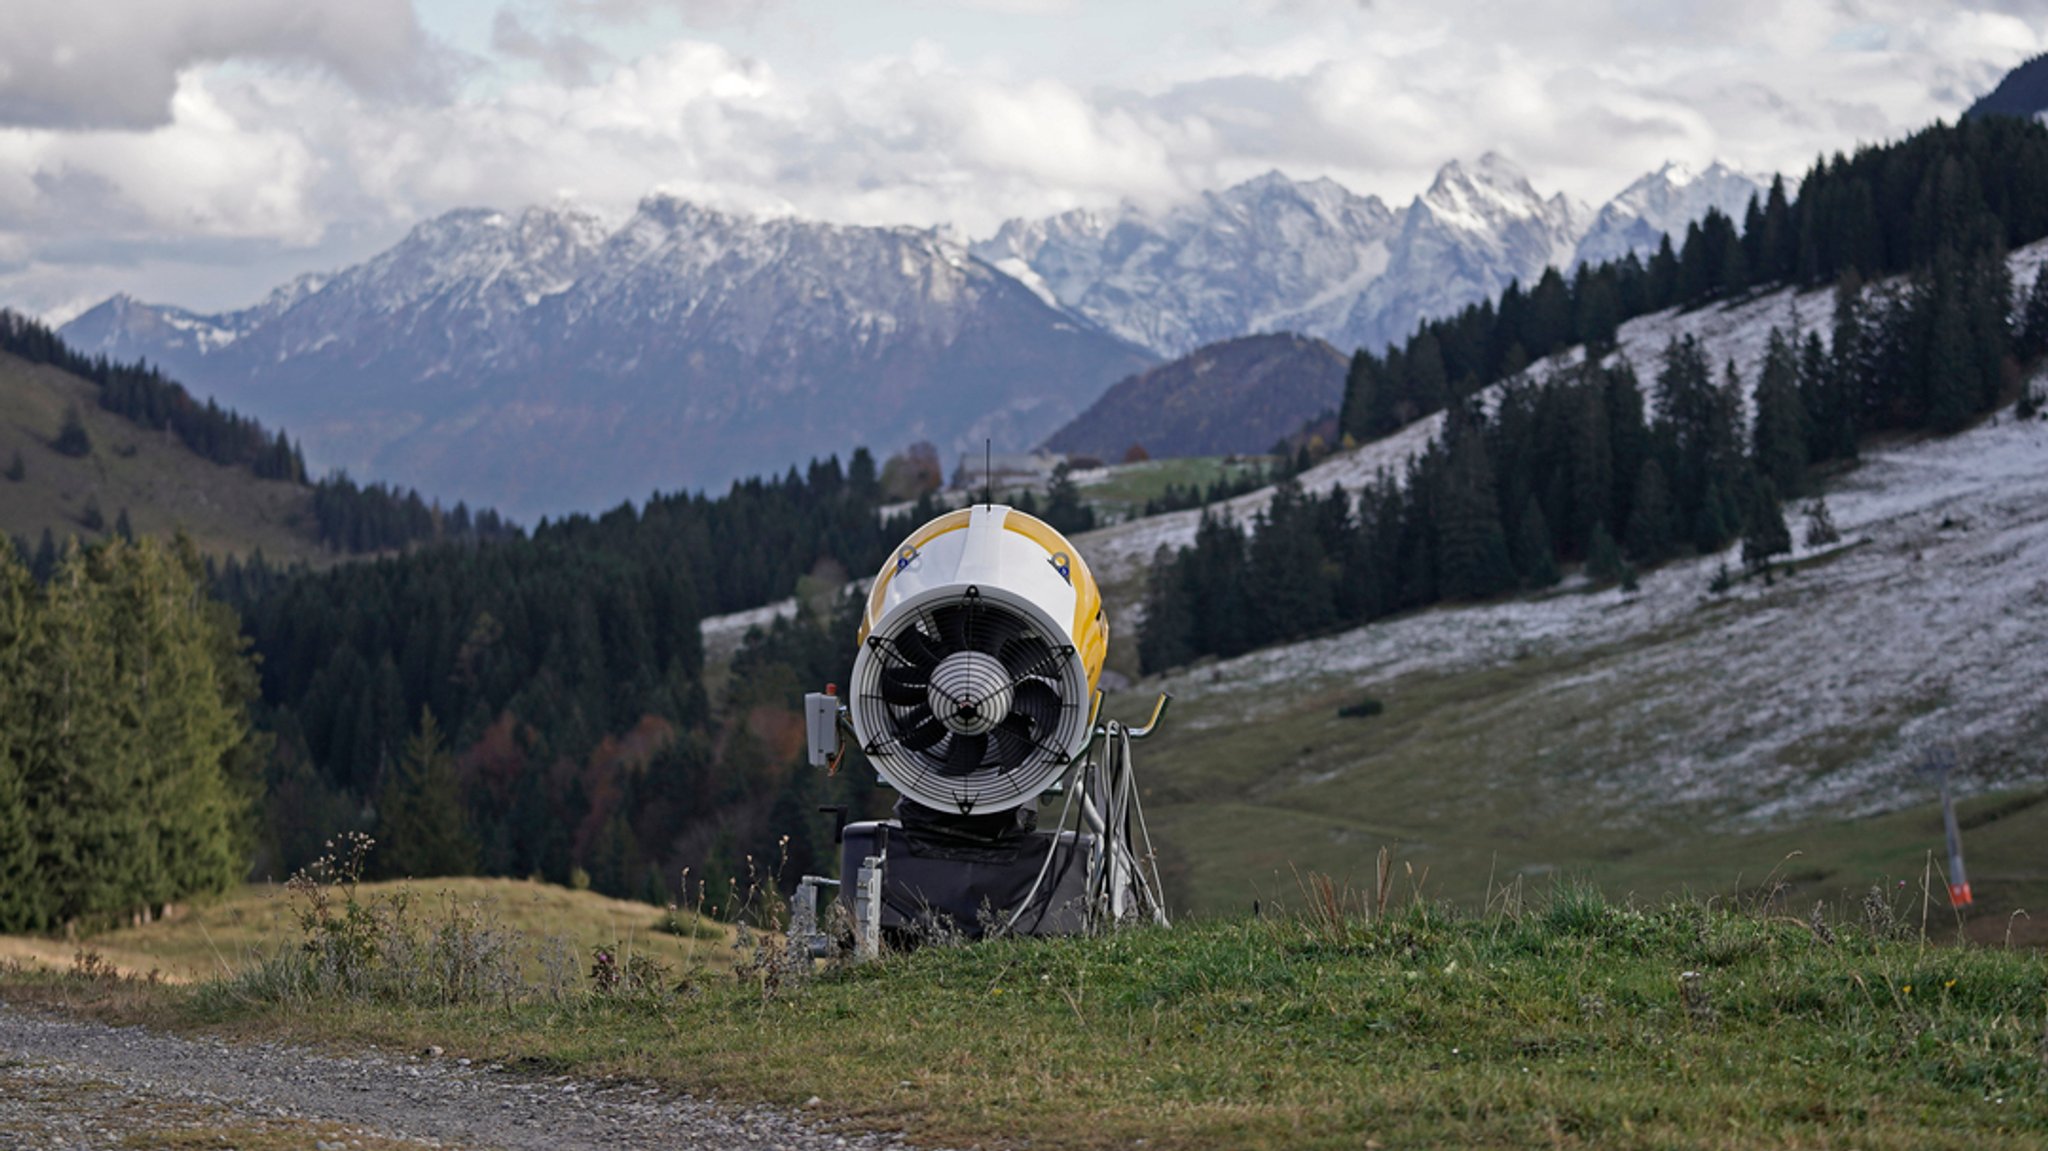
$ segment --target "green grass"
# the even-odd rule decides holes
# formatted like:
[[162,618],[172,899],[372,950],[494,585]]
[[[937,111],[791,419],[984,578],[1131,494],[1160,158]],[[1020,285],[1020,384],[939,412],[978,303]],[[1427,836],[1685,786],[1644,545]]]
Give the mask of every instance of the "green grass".
[[1083,486],[1082,493],[1085,499],[1099,510],[1121,519],[1140,515],[1147,501],[1161,497],[1170,485],[1205,489],[1219,479],[1234,479],[1255,468],[1267,466],[1269,457],[1238,456],[1234,457],[1192,457],[1151,460],[1113,467],[1103,479]]
[[1016,941],[927,950],[765,991],[759,977],[699,981],[689,994],[637,999],[594,995],[489,1008],[391,1009],[336,1003],[283,1010],[203,991],[16,976],[7,996],[59,1000],[108,1017],[273,1040],[446,1049],[546,1075],[622,1076],[741,1102],[800,1103],[819,1096],[814,1113],[940,1145],[1197,1148],[1626,1146],[1684,1148],[2023,1148],[2048,1141],[2048,967],[2026,950],[1925,944],[1899,913],[1873,930],[1859,912],[1837,915],[1824,932],[1762,904],[1618,906],[1583,884],[1560,884],[1517,901],[1498,891],[1489,915],[1461,917],[1424,902],[1376,912],[1356,895],[1306,884],[1288,893],[1295,910],[1082,940]]
[[[314,539],[310,488],[257,478],[244,469],[216,465],[194,454],[164,432],[151,432],[98,407],[96,386],[54,368],[0,353],[0,467],[5,467],[18,450],[26,466],[26,478],[18,482],[0,478],[0,531],[24,537],[33,547],[46,527],[60,543],[69,534],[85,539],[112,531],[120,510],[127,509],[134,532],[148,536],[184,530],[204,554],[246,556],[259,547],[274,562],[304,561],[322,567],[338,561]],[[71,459],[51,449],[67,405],[77,405],[94,448],[89,456]],[[97,499],[106,524],[101,533],[90,532],[81,521],[88,497]]]
[[[1160,734],[1134,749],[1149,822],[1163,855],[1172,902],[1204,913],[1239,912],[1293,882],[1291,868],[1314,869],[1364,884],[1380,846],[1395,845],[1401,861],[1429,874],[1428,891],[1476,906],[1493,884],[1560,873],[1585,875],[1612,891],[1655,897],[1740,891],[1774,870],[1792,877],[1801,897],[1839,899],[1882,879],[1921,890],[1931,850],[1943,865],[1939,809],[1934,800],[1878,818],[1844,819],[1827,814],[1767,831],[1729,830],[1713,805],[1671,803],[1612,782],[1633,778],[1660,744],[1695,751],[1689,686],[1670,677],[1699,674],[1682,660],[1659,661],[1671,670],[1645,675],[1631,658],[1655,647],[1690,651],[1745,607],[1707,606],[1666,630],[1607,644],[1569,645],[1458,671],[1423,670],[1364,685],[1353,675],[1306,671],[1279,685],[1203,694],[1177,703]],[[2006,818],[1965,833],[1967,859],[1978,902],[1966,924],[1978,938],[2048,943],[2048,871],[2038,846],[2048,835],[2048,793],[2036,789],[1963,800],[1963,820],[2002,807]],[[1862,759],[1930,701],[1903,699],[1861,726],[1827,731],[1785,752],[1796,785]],[[1106,714],[1135,720],[1149,712],[1151,683],[1110,699]],[[1378,716],[1342,717],[1338,712],[1368,694],[1385,704]],[[1946,916],[1945,899],[1937,895],[1932,915]]]

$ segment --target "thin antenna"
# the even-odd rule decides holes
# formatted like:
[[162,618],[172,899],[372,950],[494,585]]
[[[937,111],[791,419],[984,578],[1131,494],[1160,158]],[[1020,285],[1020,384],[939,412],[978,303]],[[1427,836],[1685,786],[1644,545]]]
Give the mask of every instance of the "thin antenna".
[[984,470],[985,498],[984,502],[986,506],[993,506],[992,489],[992,438],[985,438],[985,463]]

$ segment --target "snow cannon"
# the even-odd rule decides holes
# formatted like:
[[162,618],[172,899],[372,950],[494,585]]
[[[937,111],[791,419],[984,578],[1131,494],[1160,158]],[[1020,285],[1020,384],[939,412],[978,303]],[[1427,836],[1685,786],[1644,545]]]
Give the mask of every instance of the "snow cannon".
[[[806,696],[812,764],[835,771],[850,742],[897,797],[894,820],[847,823],[840,834],[842,882],[806,876],[798,891],[797,923],[826,949],[831,944],[811,913],[819,889],[836,884],[861,956],[935,932],[977,937],[992,929],[1066,935],[1137,920],[1166,923],[1157,870],[1131,778],[1129,744],[1155,730],[1169,698],[1161,695],[1142,729],[1102,720],[1101,675],[1110,632],[1098,585],[1074,545],[1046,522],[1007,506],[986,503],[939,516],[911,534],[885,561],[868,592],[847,693]],[[1039,816],[1057,797],[1059,818],[1048,830],[1039,828]]]

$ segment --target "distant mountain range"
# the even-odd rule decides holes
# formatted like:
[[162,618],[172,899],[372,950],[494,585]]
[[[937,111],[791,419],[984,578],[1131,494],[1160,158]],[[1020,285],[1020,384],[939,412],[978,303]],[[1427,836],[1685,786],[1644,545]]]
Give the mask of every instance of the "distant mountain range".
[[1254,332],[1295,331],[1325,339],[1340,348],[1379,347],[1407,336],[1418,322],[1498,294],[1513,280],[1529,284],[1548,266],[1564,267],[1653,250],[1665,232],[1679,232],[1713,207],[1736,216],[1768,183],[1716,163],[1699,173],[1673,163],[1636,181],[1596,212],[1560,193],[1544,198],[1506,158],[1489,152],[1474,163],[1451,162],[1440,169],[1429,189],[1398,210],[1325,179],[1297,183],[1276,172],[1156,214],[1128,204],[1111,212],[1078,210],[1036,221],[1011,220],[972,253],[1030,285],[1045,298],[1164,356],[1179,356],[1205,344]]
[[329,278],[301,280],[250,310],[209,317],[115,297],[62,329],[73,346],[122,358],[145,356],[233,405],[301,435],[311,460],[504,509],[521,518],[599,508],[654,491],[723,483],[866,444],[885,451],[924,438],[957,450],[993,437],[998,446],[1028,446],[1069,420],[1114,380],[1154,361],[1152,355],[1060,310],[931,231],[838,226],[727,215],[667,197],[651,197],[616,230],[574,211],[455,211],[421,225],[390,251]]
[[64,325],[62,335],[82,351],[155,361],[199,391],[300,435],[310,461],[531,517],[604,507],[658,489],[711,486],[864,445],[884,453],[925,438],[950,454],[978,448],[1019,449],[1044,441],[1122,378],[1220,340],[1286,330],[1325,340],[1344,352],[1401,338],[1422,318],[1442,315],[1556,266],[1648,247],[1713,206],[1735,212],[1761,184],[1717,164],[1697,175],[1668,164],[1595,212],[1559,194],[1544,198],[1511,163],[1492,153],[1471,164],[1446,164],[1426,192],[1398,210],[1325,179],[1297,182],[1275,172],[1156,215],[1131,207],[1007,223],[992,238],[966,246],[940,230],[846,226],[728,214],[666,196],[652,196],[616,228],[578,210],[458,210],[421,224],[392,249],[335,274],[301,276],[249,309],[208,315],[116,296]]
[[1297,334],[1247,336],[1209,345],[1170,363],[1149,369],[1118,382],[1082,414],[1047,440],[1045,448],[1053,453],[1119,460],[1135,444],[1154,457],[1210,456],[1263,453],[1319,414],[1337,409],[1342,399],[1349,357],[1324,341]]

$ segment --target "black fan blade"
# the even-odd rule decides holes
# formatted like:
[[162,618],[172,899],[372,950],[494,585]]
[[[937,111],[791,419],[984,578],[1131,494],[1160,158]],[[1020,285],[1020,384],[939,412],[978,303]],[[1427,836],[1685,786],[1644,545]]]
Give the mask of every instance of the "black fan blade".
[[969,774],[978,769],[986,753],[990,738],[985,734],[967,734],[955,733],[947,753],[944,775],[964,775]]
[[1026,716],[1013,711],[994,730],[995,753],[999,771],[1007,771],[1020,766],[1027,760],[1035,748],[1031,735],[1032,721]]
[[931,641],[914,625],[905,629],[894,639],[894,647],[897,653],[912,666],[922,669],[927,673],[940,662],[942,654],[932,646]]
[[1035,740],[1050,740],[1055,732],[1061,708],[1059,692],[1049,684],[1037,679],[1027,679],[1015,687],[1013,698],[1013,714],[1024,716],[1031,724],[1030,735]]
[[947,730],[927,708],[922,708],[898,722],[899,742],[906,750],[917,752],[925,751],[936,745],[945,735]]
[[968,614],[966,609],[958,605],[950,604],[939,608],[932,613],[931,619],[946,654],[966,650],[968,641]]
[[885,666],[880,673],[881,693],[885,701],[892,706],[904,707],[926,703],[931,669],[922,667],[898,668]]
[[1005,646],[1024,634],[1026,627],[1025,623],[1006,611],[985,609],[976,613],[971,622],[970,642],[973,650],[996,656]]
[[1028,636],[1006,644],[999,655],[1009,676],[1015,681],[1030,675],[1047,675],[1053,672],[1054,651],[1046,641],[1036,636]]

